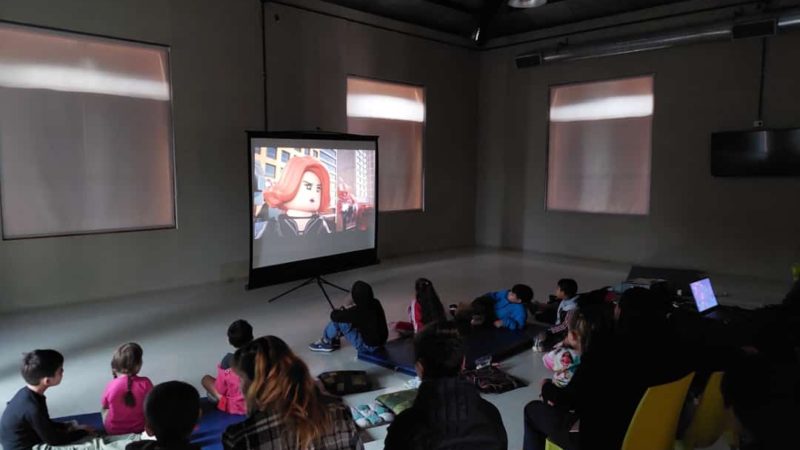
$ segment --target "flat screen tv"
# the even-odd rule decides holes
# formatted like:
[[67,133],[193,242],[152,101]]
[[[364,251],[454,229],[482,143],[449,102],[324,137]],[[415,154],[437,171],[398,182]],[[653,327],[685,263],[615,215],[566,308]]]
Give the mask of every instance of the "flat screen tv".
[[713,133],[711,140],[711,175],[722,177],[747,176],[800,176],[800,128],[793,129],[762,129]]
[[317,134],[286,132],[249,132],[249,175],[251,179],[248,200],[250,212],[251,261],[248,288],[252,288],[340,271],[377,263],[378,137],[343,134]]

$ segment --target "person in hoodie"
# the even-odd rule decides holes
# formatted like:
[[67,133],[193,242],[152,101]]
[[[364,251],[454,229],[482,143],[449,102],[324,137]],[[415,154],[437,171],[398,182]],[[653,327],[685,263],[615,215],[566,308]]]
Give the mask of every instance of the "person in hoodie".
[[340,338],[344,336],[358,352],[372,352],[384,346],[388,337],[388,329],[384,311],[379,300],[374,297],[372,287],[364,281],[356,281],[351,288],[351,293],[353,304],[332,311],[330,315],[330,321],[325,328],[321,339],[309,345],[309,349],[316,352],[331,352],[340,347]]
[[457,377],[464,361],[464,347],[455,325],[451,323],[439,322],[428,326],[415,336],[416,370],[422,381],[413,405],[398,415],[389,427],[385,441],[385,450],[420,450],[424,449],[451,450],[494,450],[507,449],[507,434],[496,406],[481,398],[475,385]]

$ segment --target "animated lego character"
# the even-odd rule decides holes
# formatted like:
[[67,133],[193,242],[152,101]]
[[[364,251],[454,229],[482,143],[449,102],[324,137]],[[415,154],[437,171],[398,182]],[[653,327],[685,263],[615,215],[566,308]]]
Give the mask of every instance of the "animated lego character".
[[278,181],[264,192],[264,199],[270,207],[280,209],[284,213],[268,220],[264,236],[290,237],[327,234],[332,233],[326,221],[320,214],[325,212],[329,209],[330,201],[330,180],[328,172],[319,161],[311,157],[294,157],[289,160]]

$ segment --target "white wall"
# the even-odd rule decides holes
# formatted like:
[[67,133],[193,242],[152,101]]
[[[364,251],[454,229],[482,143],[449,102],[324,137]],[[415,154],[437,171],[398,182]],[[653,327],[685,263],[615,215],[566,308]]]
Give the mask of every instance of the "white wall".
[[[630,55],[541,66],[522,70],[515,69],[513,57],[525,51],[525,47],[509,47],[481,53],[479,170],[487,175],[479,178],[476,239],[482,245],[587,257],[629,263],[695,268],[709,271],[787,280],[791,262],[800,260],[800,202],[800,178],[713,178],[709,168],[709,145],[711,132],[750,128],[757,112],[760,40],[751,40],[697,45]],[[644,217],[601,215],[545,211],[549,85],[595,80],[655,73],[655,113],[653,127],[651,213]],[[800,61],[797,57],[800,32],[770,39],[764,109],[766,124],[772,127],[800,127]]]
[[425,39],[360,23],[363,18],[383,26],[386,22],[339,8],[326,8],[333,14],[346,14],[359,18],[358,22],[278,4],[268,3],[266,12],[269,113],[269,127],[273,130],[316,130],[346,132],[346,76],[353,75],[425,86],[426,92],[426,127],[424,139],[425,211],[381,213],[379,219],[379,256],[385,257],[408,253],[474,245],[474,224],[477,117],[476,115],[478,53],[459,45]]

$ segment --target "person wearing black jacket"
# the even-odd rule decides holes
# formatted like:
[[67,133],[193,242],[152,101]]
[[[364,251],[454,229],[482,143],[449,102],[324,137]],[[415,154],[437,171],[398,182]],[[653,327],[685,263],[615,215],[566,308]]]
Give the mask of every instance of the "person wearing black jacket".
[[339,338],[343,336],[349,341],[358,352],[370,352],[384,346],[388,337],[388,329],[384,311],[379,300],[375,298],[371,286],[364,281],[356,281],[351,288],[351,294],[354,305],[350,307],[345,307],[332,311],[330,315],[330,321],[324,330],[322,339],[309,345],[310,350],[320,352],[331,352],[339,347]]
[[618,306],[614,335],[594,334],[582,357],[581,363],[567,387],[563,389],[544,381],[542,388],[543,401],[532,402],[525,407],[525,450],[544,449],[545,436],[566,450],[620,449],[634,412],[647,388],[680,379],[692,370],[692,359],[675,344],[668,327],[666,302],[654,292],[640,288],[633,288],[624,293]]
[[385,450],[507,450],[507,434],[496,406],[481,398],[474,384],[457,378],[464,359],[464,348],[455,326],[440,322],[429,325],[415,336],[416,369],[422,381],[413,405],[398,415],[389,427],[385,441]]
[[5,450],[30,450],[33,446],[46,443],[54,446],[68,444],[88,436],[91,432],[88,427],[55,422],[50,419],[44,394],[46,390],[59,384],[63,377],[63,356],[55,350],[34,350],[23,357],[21,373],[26,383],[8,403],[0,421],[0,443]]

